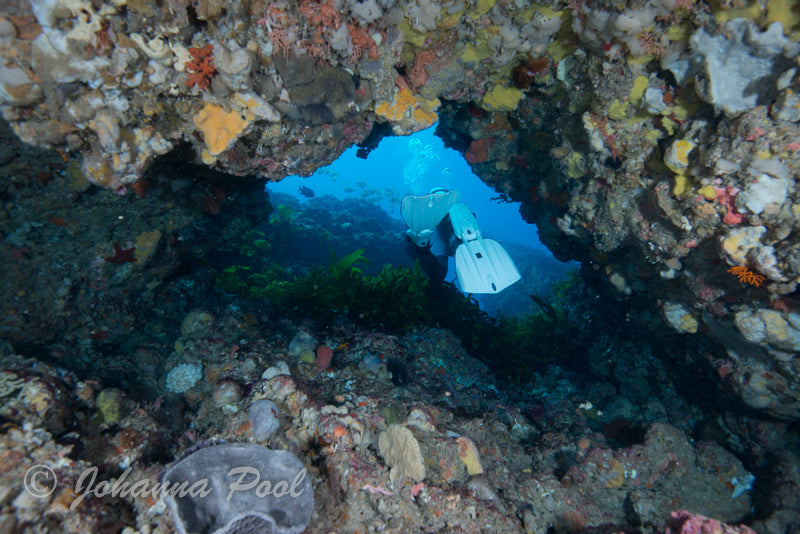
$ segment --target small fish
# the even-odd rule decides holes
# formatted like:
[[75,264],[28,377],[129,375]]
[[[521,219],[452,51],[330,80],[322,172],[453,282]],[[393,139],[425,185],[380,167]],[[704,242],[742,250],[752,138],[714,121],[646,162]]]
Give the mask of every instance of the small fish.
[[298,190],[299,193],[308,198],[311,198],[315,196],[315,195],[314,191],[310,188],[306,186],[300,186]]

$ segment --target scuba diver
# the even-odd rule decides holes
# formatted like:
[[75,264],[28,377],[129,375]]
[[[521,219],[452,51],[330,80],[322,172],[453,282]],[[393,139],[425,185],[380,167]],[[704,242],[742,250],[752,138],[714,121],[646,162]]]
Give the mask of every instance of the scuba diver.
[[[423,270],[431,279],[443,281],[447,272],[447,256],[455,255],[456,273],[461,290],[466,293],[497,293],[519,280],[521,277],[513,261],[500,244],[491,239],[483,238],[474,216],[466,204],[461,202],[458,191],[435,187],[428,194],[421,196],[406,195],[401,202],[401,216],[409,228],[406,233],[407,243],[412,244],[411,255],[418,259]],[[436,234],[447,249],[447,255],[435,255],[432,251],[432,238]],[[445,218],[449,219],[450,225],[444,223]]]

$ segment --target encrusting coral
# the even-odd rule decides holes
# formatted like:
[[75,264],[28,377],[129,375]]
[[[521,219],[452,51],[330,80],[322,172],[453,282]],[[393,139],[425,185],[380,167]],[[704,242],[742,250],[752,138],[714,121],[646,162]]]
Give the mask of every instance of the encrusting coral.
[[420,101],[405,83],[401,83],[391,102],[381,102],[376,106],[375,113],[392,123],[395,134],[407,134],[427,128],[436,122],[438,118],[436,110],[440,103],[438,99]]
[[185,62],[185,68],[191,73],[186,83],[190,87],[197,85],[200,89],[207,90],[210,86],[211,80],[216,73],[216,69],[214,65],[214,59],[212,55],[213,45],[210,44],[200,48],[195,47],[187,49],[192,56],[192,60]]

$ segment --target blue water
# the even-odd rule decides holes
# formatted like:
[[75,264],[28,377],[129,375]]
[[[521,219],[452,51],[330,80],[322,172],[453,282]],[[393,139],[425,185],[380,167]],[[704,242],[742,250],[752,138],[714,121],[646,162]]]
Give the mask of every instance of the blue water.
[[280,182],[268,184],[267,190],[300,196],[297,189],[302,185],[309,187],[318,195],[329,194],[339,198],[351,196],[373,199],[390,214],[400,220],[400,201],[405,194],[426,194],[435,186],[458,190],[462,199],[476,215],[483,236],[503,242],[514,242],[536,248],[544,248],[539,242],[536,227],[524,221],[519,213],[519,203],[507,203],[489,200],[499,195],[472,173],[468,164],[459,152],[445,147],[441,139],[434,135],[435,126],[409,136],[384,138],[365,160],[356,157],[357,147],[349,148],[331,165],[320,169],[310,177],[289,176]]
[[[309,187],[318,196],[331,195],[337,198],[360,197],[372,201],[398,220],[402,220],[400,213],[400,201],[405,194],[421,195],[438,186],[459,191],[461,198],[476,216],[483,237],[491,238],[505,245],[521,272],[523,279],[497,295],[476,295],[478,302],[492,314],[516,315],[526,313],[530,308],[530,292],[548,293],[550,283],[564,277],[573,264],[562,264],[555,260],[547,248],[539,242],[536,226],[525,222],[519,212],[519,203],[491,200],[499,195],[475,175],[460,153],[447,147],[434,133],[435,126],[409,136],[384,138],[365,160],[356,157],[357,147],[351,147],[329,166],[321,168],[310,177],[290,176],[279,182],[269,184],[266,189],[270,192],[290,194],[303,202],[309,201],[298,192],[301,186]],[[447,281],[456,282],[454,260],[450,257]],[[433,252],[440,255],[444,252],[443,245],[434,242]],[[399,240],[397,246],[402,249],[405,245],[404,240]],[[379,265],[383,263],[380,258],[370,258]]]

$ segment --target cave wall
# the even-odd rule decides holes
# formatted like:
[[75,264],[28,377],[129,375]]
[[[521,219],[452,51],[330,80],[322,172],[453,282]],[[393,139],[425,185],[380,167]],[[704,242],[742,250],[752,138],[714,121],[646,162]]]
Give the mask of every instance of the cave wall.
[[[197,0],[91,2],[87,0],[6,1],[0,11],[0,109],[18,137],[27,143],[79,155],[84,179],[123,194],[140,191],[144,173],[158,157],[179,148],[190,159],[229,174],[276,180],[290,174],[309,175],[356,143],[368,149],[380,140],[373,130],[403,135],[434,125],[447,144],[461,151],[476,173],[500,193],[523,204],[524,218],[538,225],[542,241],[561,259],[575,259],[589,265],[625,298],[649,298],[672,328],[687,335],[710,335],[725,347],[728,358],[709,359],[721,378],[749,405],[785,419],[800,416],[798,278],[800,84],[797,73],[800,27],[798,5],[786,0],[705,3],[688,0],[511,1],[339,0],[293,2]],[[75,202],[92,202],[92,195],[74,195]]]

